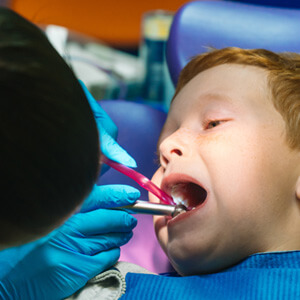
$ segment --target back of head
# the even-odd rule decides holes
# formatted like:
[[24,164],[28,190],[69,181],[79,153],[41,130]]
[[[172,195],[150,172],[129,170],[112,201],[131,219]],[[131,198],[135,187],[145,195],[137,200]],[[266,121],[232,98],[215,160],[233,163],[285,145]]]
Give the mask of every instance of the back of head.
[[14,242],[22,237],[39,235],[47,232],[73,211],[81,203],[92,187],[96,179],[98,171],[99,147],[97,128],[87,100],[74,74],[51,45],[41,30],[34,25],[12,11],[0,7],[0,98],[1,174],[0,243]]
[[234,47],[223,48],[223,49],[210,51],[195,57],[188,63],[182,71],[179,78],[174,97],[178,94],[183,87],[193,78],[198,74],[210,68],[223,64],[239,64],[243,65],[254,66],[265,69],[268,73],[269,86],[274,106],[282,116],[285,121],[286,125],[287,141],[292,149],[300,149],[300,54],[292,53],[276,53],[263,49],[242,49]]

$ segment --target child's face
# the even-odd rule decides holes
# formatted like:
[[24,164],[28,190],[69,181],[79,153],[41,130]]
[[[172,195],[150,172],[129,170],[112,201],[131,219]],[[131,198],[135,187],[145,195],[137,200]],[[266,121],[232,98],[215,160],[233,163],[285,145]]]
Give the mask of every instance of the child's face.
[[[199,74],[188,83],[174,99],[159,141],[159,152],[161,165],[152,180],[175,198],[184,198],[192,206],[197,205],[195,209],[172,219],[168,217],[154,217],[155,228],[159,241],[176,270],[183,275],[196,274],[215,271],[231,265],[251,254],[259,252],[289,250],[300,247],[291,236],[299,236],[299,210],[295,189],[299,174],[299,153],[291,150],[287,145],[285,137],[285,124],[282,117],[274,108],[267,83],[267,72],[257,67],[228,64],[209,69]],[[150,201],[159,201],[155,197],[150,195]]]

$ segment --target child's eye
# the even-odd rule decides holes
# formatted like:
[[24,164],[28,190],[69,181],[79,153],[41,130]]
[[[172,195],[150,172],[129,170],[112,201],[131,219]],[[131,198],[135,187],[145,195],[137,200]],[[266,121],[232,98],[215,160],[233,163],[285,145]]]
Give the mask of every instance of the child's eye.
[[218,126],[222,123],[226,121],[222,120],[210,120],[212,121],[208,121],[205,126],[205,129],[211,129]]

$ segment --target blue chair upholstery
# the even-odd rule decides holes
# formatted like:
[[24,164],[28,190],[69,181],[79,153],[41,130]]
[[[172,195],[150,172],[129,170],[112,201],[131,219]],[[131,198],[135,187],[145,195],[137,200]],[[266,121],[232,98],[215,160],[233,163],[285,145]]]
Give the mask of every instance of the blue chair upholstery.
[[[118,139],[118,143],[125,148],[130,155],[135,158],[138,166],[136,170],[140,172],[147,177],[151,178],[157,168],[156,159],[156,147],[158,138],[167,114],[146,104],[145,104],[122,100],[103,100],[98,102],[115,123],[119,130]],[[148,200],[148,193],[138,185],[135,181],[112,169],[111,169],[103,175],[100,180],[101,184],[117,183],[124,184],[129,184],[137,188],[141,191],[141,199]]]
[[167,43],[167,62],[173,83],[176,84],[180,71],[193,56],[207,51],[207,47],[221,48],[233,46],[250,49],[255,48],[263,48],[279,52],[287,51],[300,52],[300,9],[289,9],[225,1],[194,1],[186,4],[176,13],[171,27],[169,39]]
[[[248,3],[261,5],[268,6],[278,7],[293,8],[300,8],[300,2],[293,0],[232,0],[232,1]],[[226,1],[228,0],[224,0]]]

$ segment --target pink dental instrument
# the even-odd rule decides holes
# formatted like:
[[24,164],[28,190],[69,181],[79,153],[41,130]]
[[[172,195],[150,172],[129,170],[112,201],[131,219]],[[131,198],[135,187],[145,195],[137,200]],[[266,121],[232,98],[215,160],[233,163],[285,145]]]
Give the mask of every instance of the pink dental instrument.
[[153,194],[158,198],[160,199],[162,203],[167,204],[176,205],[171,196],[170,196],[162,190],[159,188],[146,177],[140,173],[126,166],[119,163],[113,161],[109,159],[103,155],[101,159],[101,162],[108,165],[116,170],[129,177],[135,181],[142,187]]

